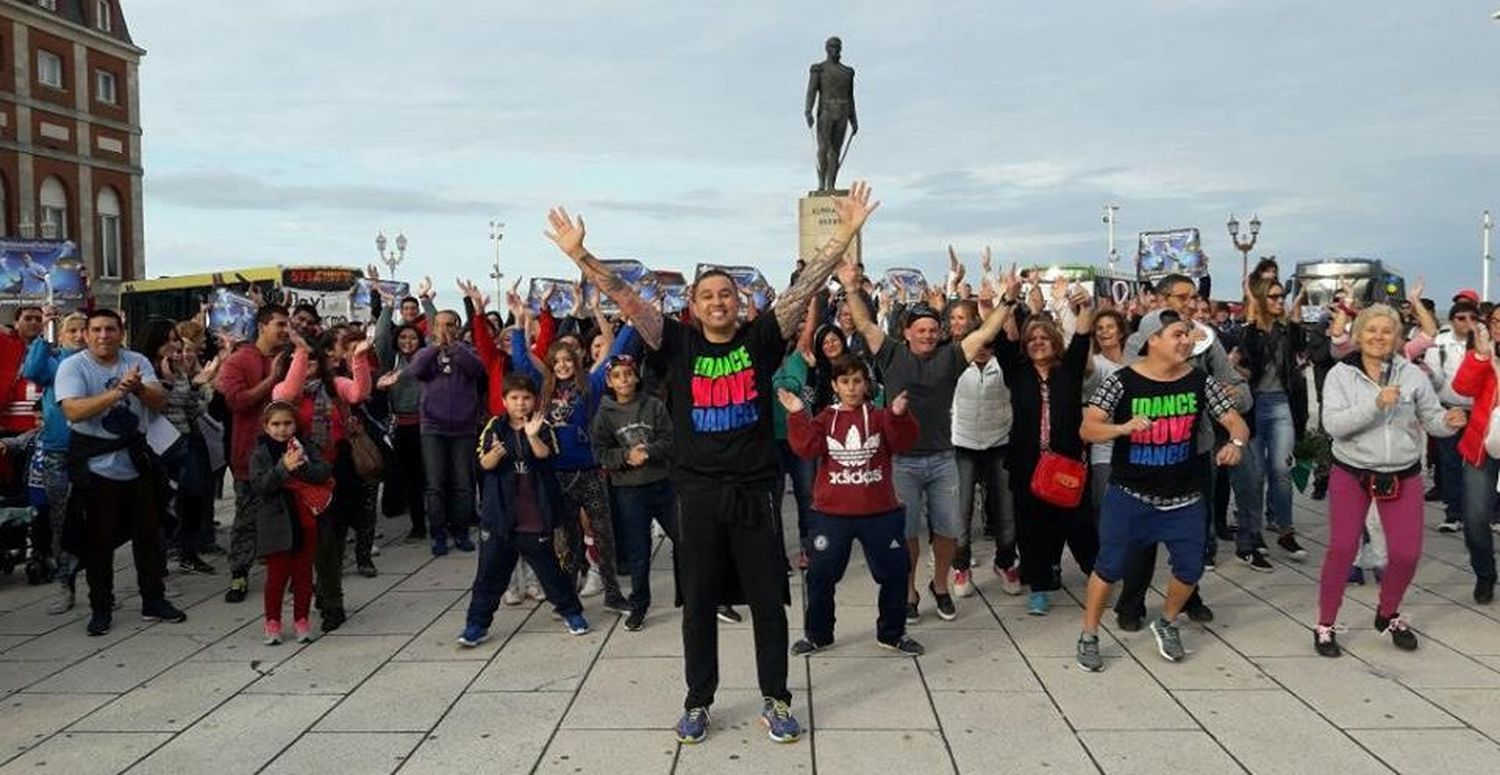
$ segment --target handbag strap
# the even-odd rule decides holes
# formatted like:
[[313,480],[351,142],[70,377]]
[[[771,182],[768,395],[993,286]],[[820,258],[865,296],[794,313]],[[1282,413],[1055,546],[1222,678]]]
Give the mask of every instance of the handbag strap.
[[1050,385],[1048,379],[1039,379],[1041,400],[1040,445],[1041,452],[1050,452],[1051,419],[1050,414]]

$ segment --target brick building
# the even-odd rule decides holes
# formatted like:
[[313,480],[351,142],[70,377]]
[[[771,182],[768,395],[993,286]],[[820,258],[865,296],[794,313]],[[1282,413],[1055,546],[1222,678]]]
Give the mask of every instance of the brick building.
[[144,276],[141,143],[137,65],[144,51],[132,43],[119,0],[0,0],[0,235],[73,239],[102,301],[116,296],[119,281]]

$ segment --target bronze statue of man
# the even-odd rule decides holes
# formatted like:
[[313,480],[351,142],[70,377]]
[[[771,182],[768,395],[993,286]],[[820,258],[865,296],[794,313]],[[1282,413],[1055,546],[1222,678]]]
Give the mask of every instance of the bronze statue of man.
[[[816,126],[819,191],[829,192],[834,190],[844,148],[846,128],[852,134],[859,132],[854,97],[854,69],[841,63],[842,42],[839,37],[830,37],[825,44],[827,59],[811,66],[805,104],[805,117],[810,129]],[[815,102],[817,107],[816,122],[814,116]]]

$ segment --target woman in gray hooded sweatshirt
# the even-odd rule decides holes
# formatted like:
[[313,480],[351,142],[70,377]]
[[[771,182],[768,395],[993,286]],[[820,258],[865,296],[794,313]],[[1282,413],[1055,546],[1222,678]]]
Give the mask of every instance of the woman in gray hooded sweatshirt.
[[1438,438],[1452,436],[1468,420],[1462,410],[1444,410],[1427,375],[1398,355],[1403,324],[1394,308],[1376,304],[1360,312],[1353,325],[1352,338],[1358,349],[1328,373],[1322,396],[1323,426],[1332,438],[1333,467],[1329,483],[1329,540],[1320,578],[1319,617],[1315,633],[1315,649],[1321,656],[1336,657],[1342,655],[1333,630],[1343,596],[1347,572],[1358,550],[1364,521],[1372,500],[1376,503],[1388,546],[1388,566],[1381,583],[1375,626],[1378,634],[1389,634],[1398,649],[1417,649],[1417,638],[1399,613],[1400,602],[1413,577],[1422,548],[1423,520],[1422,453],[1426,446],[1425,433]]

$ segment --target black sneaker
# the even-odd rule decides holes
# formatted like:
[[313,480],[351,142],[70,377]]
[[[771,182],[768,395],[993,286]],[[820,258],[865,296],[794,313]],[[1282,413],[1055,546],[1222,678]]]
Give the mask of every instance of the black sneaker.
[[1424,502],[1437,502],[1442,500],[1442,495],[1438,486],[1434,485],[1428,489],[1424,495]]
[[188,616],[164,598],[158,600],[142,602],[142,618],[146,621],[156,621],[178,623],[185,621]]
[[1248,566],[1252,570],[1260,572],[1271,572],[1274,568],[1273,564],[1267,559],[1264,553],[1253,549],[1246,551],[1237,551],[1236,556],[1241,562]]
[[1477,604],[1490,604],[1494,598],[1495,579],[1491,578],[1480,578],[1476,580],[1473,596],[1474,600]]
[[956,610],[951,594],[937,592],[933,583],[929,582],[929,592],[933,595],[938,614],[943,621],[951,621],[955,619],[957,615]]
[[246,600],[248,589],[248,579],[243,576],[235,576],[231,578],[230,585],[224,596],[224,601],[228,603],[240,603]]
[[1298,543],[1294,532],[1288,532],[1283,534],[1277,539],[1277,543],[1280,548],[1287,553],[1289,557],[1300,562],[1306,559],[1308,552]]
[[1446,519],[1436,527],[1438,532],[1443,533],[1456,533],[1462,531],[1462,526],[1461,521]]
[[1390,617],[1385,617],[1377,613],[1375,620],[1375,629],[1381,634],[1390,634],[1394,644],[1399,650],[1412,651],[1418,649],[1418,640],[1415,634],[1411,630],[1405,620],[1400,617],[1399,613]]
[[1216,558],[1216,554],[1205,555],[1204,562],[1204,571],[1215,571],[1217,566]]
[[623,626],[628,631],[635,632],[643,630],[646,613],[641,610],[637,610],[631,612],[626,618]]
[[196,555],[183,555],[179,557],[177,565],[179,573],[188,574],[197,574],[212,575],[216,573],[216,569],[210,564],[206,562]]
[[908,601],[906,613],[906,621],[910,623],[916,622],[920,620],[920,613],[918,605],[918,601]]
[[1214,614],[1211,608],[1200,602],[1198,605],[1185,608],[1184,613],[1188,616],[1189,620],[1198,623],[1208,623],[1214,621]]
[[1141,630],[1144,625],[1143,616],[1133,615],[1129,615],[1122,613],[1117,613],[1117,625],[1120,630],[1127,632],[1136,632]]
[[100,611],[96,610],[91,613],[86,630],[88,636],[101,636],[108,633],[112,627],[112,612],[108,610]]
[[606,600],[604,606],[605,610],[619,614],[628,616],[634,613],[634,609],[628,600],[623,597],[618,597]]
[[360,576],[368,578],[373,578],[378,576],[378,571],[372,562],[358,563],[357,570]]
[[1332,626],[1319,625],[1315,627],[1314,636],[1315,650],[1321,656],[1334,658],[1342,656],[1342,651],[1336,639],[1336,632]]
[[743,616],[735,610],[732,606],[726,605],[722,605],[717,608],[716,615],[718,620],[725,623],[734,624],[743,622]]
[[347,616],[343,608],[331,608],[321,612],[321,628],[322,632],[327,633],[337,630],[347,621]]
[[803,638],[795,642],[792,646],[790,650],[792,656],[805,656],[822,650],[832,645],[831,643],[825,644],[819,644],[807,638]]
[[908,636],[904,635],[893,643],[886,643],[877,640],[877,644],[881,647],[890,650],[895,651],[903,655],[913,657],[918,657],[925,654],[925,649],[921,644]]

